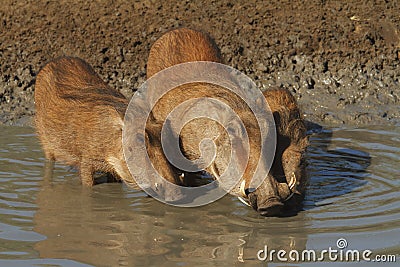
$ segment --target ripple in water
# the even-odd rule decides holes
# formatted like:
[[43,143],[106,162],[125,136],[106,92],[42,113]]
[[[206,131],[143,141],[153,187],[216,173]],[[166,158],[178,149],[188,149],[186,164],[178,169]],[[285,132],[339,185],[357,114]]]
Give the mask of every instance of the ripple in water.
[[227,196],[212,204],[194,209],[171,207],[149,198],[142,192],[132,190],[121,184],[101,184],[89,189],[81,186],[76,171],[61,165],[56,165],[53,174],[49,177],[41,149],[32,129],[6,127],[1,129],[2,135],[0,142],[0,238],[0,266],[30,266],[36,264],[60,266],[150,266],[154,265],[185,266],[231,265],[243,261],[248,265],[264,265],[257,258],[257,252],[266,245],[271,249],[299,250],[336,248],[336,240],[343,237],[347,240],[349,249],[369,249],[376,253],[398,253],[400,249],[399,241],[400,197],[399,193],[400,131],[394,128],[348,129],[325,130],[311,136],[311,145],[308,152],[309,162],[308,168],[310,179],[304,209],[297,216],[284,218],[263,218],[233,197]]
[[386,251],[399,251],[399,242],[394,238],[400,236],[399,226],[400,212],[400,195],[398,191],[400,173],[398,168],[400,151],[399,133],[398,129],[389,130],[370,129],[366,130],[360,129],[335,129],[331,131],[325,131],[311,138],[311,147],[309,151],[310,184],[307,195],[305,207],[307,211],[307,216],[311,218],[313,230],[318,233],[323,233],[322,238],[345,236],[352,242],[353,248]]

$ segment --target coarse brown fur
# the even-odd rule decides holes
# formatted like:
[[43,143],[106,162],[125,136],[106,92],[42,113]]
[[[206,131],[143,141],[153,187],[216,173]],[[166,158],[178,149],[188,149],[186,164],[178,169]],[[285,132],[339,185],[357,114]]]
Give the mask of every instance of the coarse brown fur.
[[196,31],[185,28],[180,28],[182,29],[169,31],[162,36],[152,45],[147,63],[147,78],[149,78],[159,71],[180,63],[200,61],[209,61],[222,63],[223,62],[219,48],[210,36],[200,31]]
[[[304,194],[305,183],[304,154],[307,144],[306,129],[300,111],[294,98],[287,89],[269,89],[263,93],[272,111],[276,126],[277,136],[277,145],[275,157],[271,170],[265,174],[266,178],[264,183],[254,191],[246,193],[249,201],[254,209],[258,210],[261,214],[266,216],[279,214],[284,204],[285,199],[289,193],[287,184],[293,174],[297,178],[296,197],[293,204],[298,204]],[[255,117],[239,97],[219,86],[203,83],[193,83],[180,86],[170,91],[161,98],[153,110],[153,118],[159,122],[164,121],[169,113],[177,106],[188,99],[206,97],[217,99],[229,105],[241,118],[245,125],[250,143],[250,157],[243,178],[246,182],[247,187],[258,163],[258,158],[260,154],[260,134]],[[207,34],[197,31],[183,28],[168,32],[155,42],[151,49],[147,65],[147,74],[148,78],[160,71],[171,66],[186,62],[201,61],[223,62],[218,48],[213,40]],[[215,175],[220,175],[225,171],[229,161],[230,153],[230,143],[226,131],[216,122],[204,119],[197,119],[189,122],[180,132],[181,148],[186,156],[191,160],[198,159],[201,155],[198,146],[201,140],[208,138],[213,139],[217,147],[217,154],[215,160],[206,170]],[[230,192],[239,196],[240,183]],[[244,136],[240,132],[235,135],[239,143]],[[224,112],[218,112],[224,120]],[[238,156],[240,162],[240,152]],[[286,187],[281,186],[286,183]]]
[[81,59],[72,57],[61,57],[46,64],[39,72],[36,80],[35,89],[36,114],[35,119],[36,129],[41,142],[47,159],[61,161],[79,168],[82,183],[90,186],[94,184],[93,174],[98,171],[109,173],[133,186],[136,186],[125,164],[122,149],[122,131],[124,115],[128,102],[125,97],[116,90],[112,89],[98,76],[90,65]]

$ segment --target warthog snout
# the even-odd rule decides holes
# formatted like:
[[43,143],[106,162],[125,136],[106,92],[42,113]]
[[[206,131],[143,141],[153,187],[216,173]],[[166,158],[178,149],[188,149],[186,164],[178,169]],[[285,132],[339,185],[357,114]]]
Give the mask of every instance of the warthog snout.
[[252,189],[250,188],[244,189],[243,194],[247,198],[250,205],[263,216],[276,216],[281,214],[286,202],[290,200],[294,196],[295,192],[295,186],[296,182],[294,176],[292,176],[292,180],[288,183],[285,182],[281,183],[276,180],[272,175],[268,175],[261,185],[256,189]]
[[[179,135],[179,151],[190,161],[198,161],[203,155],[200,144],[205,140],[212,140],[214,155],[213,161],[203,160],[208,163],[201,167],[219,181],[219,185],[233,195],[240,197],[246,204],[250,205],[263,216],[278,216],[289,207],[299,205],[304,194],[306,181],[303,155],[308,144],[305,125],[295,99],[287,89],[269,88],[260,95],[254,94],[248,104],[240,94],[227,89],[225,85],[229,85],[247,92],[248,82],[239,82],[236,76],[229,71],[215,71],[210,67],[207,78],[217,77],[216,81],[228,80],[224,83],[210,82],[200,79],[189,83],[185,82],[166,92],[151,110],[156,123],[163,123],[171,113],[190,99],[197,100],[181,109],[182,117],[177,116],[176,122],[188,122],[181,127],[175,126],[177,135]],[[223,63],[220,50],[210,36],[198,31],[182,28],[168,32],[155,42],[151,48],[147,65],[147,77],[163,77],[162,70],[188,62],[203,61]],[[264,124],[256,115],[249,103],[251,103],[263,110]],[[183,76],[192,77],[193,73],[173,73],[171,80],[178,80]],[[273,138],[276,136],[276,152],[271,146],[273,140],[264,140],[265,136]],[[160,141],[151,143],[149,150],[156,151]],[[201,99],[207,99],[207,108],[202,108]],[[238,124],[232,115],[236,114],[242,123]],[[261,179],[267,177],[254,186],[252,181]],[[203,116],[203,111],[207,111],[208,117]],[[160,133],[162,129],[158,128],[154,133]],[[159,87],[154,86],[154,92]],[[268,105],[263,105],[264,99]],[[190,119],[184,120],[185,115]],[[254,92],[259,92],[256,87]]]

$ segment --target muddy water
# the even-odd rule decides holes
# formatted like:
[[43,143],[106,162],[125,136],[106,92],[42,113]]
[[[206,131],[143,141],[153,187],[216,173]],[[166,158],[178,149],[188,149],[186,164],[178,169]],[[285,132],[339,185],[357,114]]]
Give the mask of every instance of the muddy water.
[[[147,197],[143,193],[131,190],[122,184],[101,184],[89,189],[82,188],[76,172],[62,165],[55,165],[53,171],[49,163],[45,166],[43,154],[32,129],[24,128],[2,127],[0,131],[0,266],[30,266],[34,265],[69,266],[224,266],[240,265],[241,260],[249,265],[268,266],[286,266],[275,258],[275,264],[257,259],[257,252],[267,246],[269,250],[274,249],[294,250],[315,249],[317,252],[330,247],[337,249],[337,239],[344,238],[347,242],[347,249],[370,250],[375,254],[398,254],[400,250],[400,196],[399,190],[400,164],[400,130],[395,128],[343,129],[325,130],[311,137],[311,146],[308,153],[310,181],[304,209],[297,216],[285,218],[263,218],[233,197],[227,196],[217,202],[201,208],[178,208],[165,205]],[[293,265],[322,266],[330,263],[302,263]]]

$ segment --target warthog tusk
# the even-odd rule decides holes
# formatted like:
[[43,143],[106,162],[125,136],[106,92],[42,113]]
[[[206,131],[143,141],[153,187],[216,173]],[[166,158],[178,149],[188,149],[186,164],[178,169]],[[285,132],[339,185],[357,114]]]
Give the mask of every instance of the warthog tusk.
[[[240,193],[244,196],[242,197],[241,197],[239,196],[238,198],[241,202],[247,206],[251,206],[248,202],[248,201],[243,198],[244,197],[246,197],[245,190],[245,180],[243,180],[240,186]],[[211,174],[218,180],[220,179],[220,176],[217,174],[214,163],[210,165]]]
[[240,186],[240,193],[241,193],[243,197],[239,196],[238,197],[239,200],[243,203],[248,206],[250,206],[249,202],[247,202],[249,201],[243,198],[247,198],[247,196],[245,192],[245,180],[243,180]]
[[220,178],[220,177],[217,173],[215,168],[215,164],[211,164],[210,167],[211,173],[218,181]]
[[292,198],[295,193],[292,191],[291,194],[283,201],[285,202]]
[[248,201],[243,198],[239,196],[238,199],[244,204],[250,207],[251,206]]
[[[288,185],[289,189],[291,191],[290,195],[283,201],[285,202],[292,198],[294,195],[297,182],[296,176],[294,172],[292,172],[290,181],[289,181]],[[240,194],[243,196],[239,196],[238,199],[244,204],[248,206],[251,206],[246,198],[247,198],[247,196],[245,192],[245,181],[244,179],[241,183],[240,188]]]
[[291,177],[291,179],[288,184],[290,190],[293,191],[293,189],[295,186],[297,182],[296,177],[294,173],[295,172],[292,172]]
[[245,190],[245,182],[246,184],[245,180],[243,180],[240,186],[240,193],[241,193],[243,197],[247,197]]
[[[291,175],[291,180],[289,181],[288,186],[291,192],[291,194],[283,201],[285,202],[292,198],[295,193],[294,192],[295,187],[297,183],[296,175],[295,175],[293,171]],[[241,183],[240,188],[240,194],[243,196],[238,196],[238,199],[244,204],[250,207],[251,206],[247,200],[243,198],[247,198],[247,196],[245,192],[245,181],[244,179]],[[211,172],[212,175],[217,179],[221,178],[220,177],[217,173],[214,164],[211,164],[210,168]]]
[[292,198],[294,196],[295,192],[294,191],[296,190],[294,190],[296,186],[297,182],[296,176],[294,172],[292,172],[291,176],[291,180],[289,181],[288,186],[291,192],[291,194],[283,201],[285,202]]

